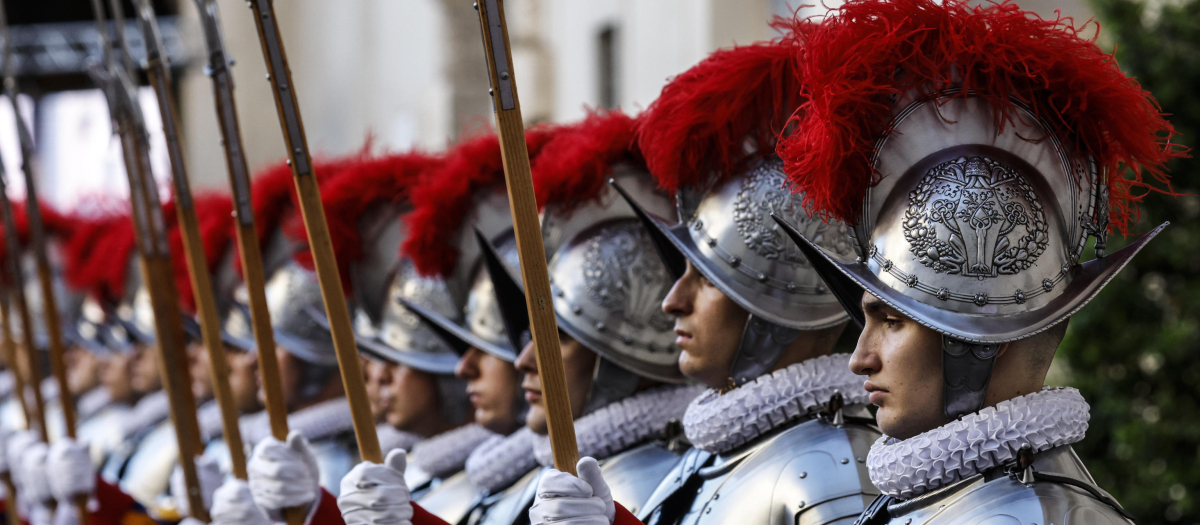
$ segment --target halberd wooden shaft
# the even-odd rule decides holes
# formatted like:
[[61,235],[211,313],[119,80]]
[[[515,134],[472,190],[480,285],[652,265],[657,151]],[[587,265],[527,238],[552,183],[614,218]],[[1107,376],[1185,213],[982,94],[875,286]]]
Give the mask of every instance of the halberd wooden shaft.
[[[0,292],[4,295],[0,298],[0,327],[3,331],[1,345],[5,360],[13,378],[14,384],[14,393],[25,393],[24,367],[17,352],[15,339],[12,332],[11,319],[11,310],[9,304],[10,293],[6,284]],[[33,419],[24,395],[14,394],[20,407],[22,415],[25,419],[27,427],[31,426]]]
[[[125,70],[116,64],[111,52],[107,52],[105,68],[93,67],[91,72],[108,100],[113,126],[120,137],[130,191],[131,212],[143,281],[148,291],[153,312],[160,372],[169,403],[169,413],[174,427],[179,454],[178,459],[184,478],[192,517],[205,522],[209,521],[208,511],[204,506],[194,460],[201,448],[194,396],[184,354],[185,342],[167,236],[166,224],[150,167],[148,135],[134,86]],[[93,1],[101,47],[109,49],[104,13],[100,0]],[[123,29],[120,21],[115,26],[121,41]],[[121,56],[129,56],[129,49],[121,48]]]
[[178,122],[169,68],[151,3],[147,0],[138,0],[139,19],[143,29],[143,39],[147,48],[146,64],[149,79],[156,92],[172,170],[175,207],[201,330],[202,341],[209,358],[210,372],[214,393],[221,412],[224,438],[230,452],[233,474],[239,479],[247,480],[245,452],[238,422],[238,411],[229,382],[229,368],[221,337],[221,323],[194,204],[178,129]]
[[252,0],[250,4],[253,10],[284,137],[309,243],[325,306],[345,392],[349,403],[360,456],[365,461],[382,463],[383,459],[355,343],[350,317],[339,274],[310,153],[307,144],[286,55],[275,17],[272,0]]
[[[49,442],[49,436],[45,414],[45,403],[41,387],[42,380],[40,362],[38,358],[32,323],[25,296],[24,281],[20,260],[21,250],[12,205],[6,194],[7,182],[1,166],[0,168],[0,219],[4,223],[3,227],[7,254],[5,264],[10,286],[10,297],[16,305],[18,317],[21,327],[21,345],[25,359],[25,371],[28,375],[26,385],[33,394],[36,418],[29,428],[38,428],[42,441]],[[18,393],[24,401],[25,391]]]
[[481,0],[474,5],[479,13],[492,90],[493,104],[520,263],[537,363],[546,405],[547,423],[556,469],[575,475],[578,453],[572,414],[561,353],[543,242],[516,84],[502,0]]
[[[26,190],[26,209],[29,227],[30,242],[36,262],[38,278],[43,299],[43,317],[47,334],[51,366],[59,391],[60,408],[64,419],[64,433],[71,439],[76,439],[76,415],[74,395],[71,391],[65,360],[65,346],[63,342],[58,305],[52,273],[46,246],[44,226],[36,186],[36,170],[35,152],[32,137],[18,106],[16,83],[9,69],[6,73],[6,91],[13,108],[22,156],[22,165]],[[75,498],[75,506],[81,525],[88,525],[87,494]],[[4,56],[10,56],[7,48]]]
[[[214,99],[232,191],[236,238],[247,292],[252,328],[258,355],[266,408],[272,433],[276,439],[285,440],[288,433],[287,408],[284,398],[270,314],[265,295],[265,274],[252,204],[252,187],[238,120],[230,60],[225,50],[217,7],[213,0],[196,0],[209,58],[208,73],[213,82]],[[288,521],[294,525],[302,524],[304,516],[294,516],[289,512]]]

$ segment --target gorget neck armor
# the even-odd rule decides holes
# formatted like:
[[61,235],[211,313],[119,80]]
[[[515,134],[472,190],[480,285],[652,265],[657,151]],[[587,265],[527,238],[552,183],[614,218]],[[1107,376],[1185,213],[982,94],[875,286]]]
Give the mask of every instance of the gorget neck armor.
[[1001,402],[955,421],[905,440],[897,440],[884,435],[873,445],[867,459],[871,480],[883,493],[897,498],[908,499],[954,483],[1015,460],[1022,446],[1029,445],[1035,453],[1082,440],[1088,427],[1089,406],[1076,388],[1047,388],[1041,391]]
[[507,436],[496,435],[486,440],[475,449],[466,460],[465,469],[472,484],[486,493],[491,494],[506,488],[537,466],[537,462],[533,454],[533,432],[526,426]]
[[686,436],[696,448],[713,453],[723,453],[739,447],[772,430],[783,426],[824,407],[835,393],[842,393],[846,404],[862,404],[867,402],[868,394],[862,387],[863,379],[849,371],[849,354],[834,354],[810,359],[757,378],[722,395],[717,390],[709,389],[693,400],[686,410],[683,421]]
[[197,410],[197,420],[199,425],[200,437],[204,443],[223,434],[223,426],[221,409],[217,400],[213,399],[202,404]]
[[[576,420],[574,423],[580,458],[586,456],[602,460],[648,440],[663,436],[669,421],[681,419],[690,402],[702,392],[702,387],[689,385],[679,386],[665,386],[635,394],[622,400],[612,403]],[[553,456],[549,435],[534,437],[534,453],[538,463],[544,466],[553,466]]]
[[409,463],[436,478],[444,478],[463,469],[468,457],[484,442],[499,435],[476,424],[471,423],[418,442],[410,450]]
[[169,415],[169,401],[165,391],[160,390],[145,396],[137,402],[125,420],[122,433],[125,439],[130,438],[139,431],[165,420]]
[[381,449],[385,455],[392,450],[397,449],[402,449],[406,451],[411,451],[413,447],[417,442],[421,441],[421,437],[412,433],[399,430],[387,423],[382,423],[377,425],[376,430]]

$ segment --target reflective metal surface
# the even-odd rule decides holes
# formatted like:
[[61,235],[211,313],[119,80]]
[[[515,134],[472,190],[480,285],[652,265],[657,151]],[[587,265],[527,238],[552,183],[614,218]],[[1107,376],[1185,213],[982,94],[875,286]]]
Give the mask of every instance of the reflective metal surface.
[[[779,525],[845,523],[853,522],[879,492],[870,483],[864,462],[871,445],[880,435],[877,430],[862,423],[862,419],[848,417],[842,427],[835,426],[818,419],[809,419],[725,454],[715,456],[693,449],[664,481],[638,516],[649,525],[676,523],[690,524],[713,523],[747,523]],[[861,406],[845,408],[847,414],[861,415],[866,413]]]
[[[1039,481],[1027,486],[1001,472],[977,476],[907,501],[888,505],[889,520],[879,522],[900,525],[918,523],[930,525],[978,523],[997,524],[1040,524],[1073,525],[1077,524],[1122,525],[1130,523],[1112,508],[1083,491],[1065,484]],[[1057,474],[1091,486],[1104,495],[1068,444],[1035,455],[1033,466],[1035,471]]]
[[307,362],[328,367],[338,365],[329,328],[320,321],[324,313],[324,305],[316,274],[292,262],[275,271],[264,287],[276,343],[289,353]]
[[468,521],[468,525],[510,525],[523,522],[528,522],[528,510],[532,506],[536,493],[537,486],[541,476],[547,470],[544,468],[535,468],[507,489],[499,493],[488,497],[477,507]]
[[387,287],[387,295],[382,305],[381,321],[377,329],[364,311],[355,318],[355,329],[360,350],[385,360],[410,366],[427,372],[441,374],[452,374],[459,358],[453,346],[448,342],[433,328],[402,304],[401,300],[421,305],[450,319],[457,319],[456,310],[443,280],[423,277],[418,274],[409,260],[402,260]]
[[668,451],[664,445],[657,443],[646,443],[615,455],[601,462],[601,472],[612,493],[613,500],[620,503],[636,516],[644,507],[652,493],[667,476],[681,464],[684,454]]
[[415,500],[421,507],[450,524],[458,524],[468,515],[482,496],[478,488],[471,484],[464,470],[450,477]]

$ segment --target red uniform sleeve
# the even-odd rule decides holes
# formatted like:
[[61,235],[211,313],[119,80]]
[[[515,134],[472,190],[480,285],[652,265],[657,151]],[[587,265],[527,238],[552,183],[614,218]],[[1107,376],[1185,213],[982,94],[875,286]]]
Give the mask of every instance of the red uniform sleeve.
[[412,521],[413,525],[449,525],[448,523],[437,516],[424,509],[415,502],[411,504],[413,508],[413,516]]
[[317,503],[317,507],[307,525],[346,525],[337,506],[336,498],[322,487],[320,498]]
[[643,525],[643,523],[624,507],[619,503],[615,503],[615,510],[616,508],[614,523],[613,525]]
[[124,493],[115,485],[108,483],[97,474],[94,495],[98,506],[89,513],[89,525],[152,525],[156,523],[140,504],[134,501],[132,497]]

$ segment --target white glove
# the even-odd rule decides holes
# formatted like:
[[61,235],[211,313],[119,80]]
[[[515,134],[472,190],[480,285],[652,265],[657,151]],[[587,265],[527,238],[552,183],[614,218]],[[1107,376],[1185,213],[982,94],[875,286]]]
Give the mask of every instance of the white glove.
[[19,470],[22,481],[19,491],[19,496],[32,503],[43,503],[53,500],[54,495],[51,489],[47,473],[46,464],[48,449],[47,445],[38,441],[25,448],[25,452],[21,456]]
[[23,481],[21,477],[22,458],[27,448],[35,443],[39,441],[38,433],[30,430],[24,430],[13,433],[6,442],[4,453],[6,462],[10,469],[11,476],[19,489]]
[[50,489],[55,498],[61,502],[68,502],[79,496],[89,496],[93,493],[95,486],[95,467],[91,460],[89,448],[75,440],[65,437],[60,437],[49,449],[46,462]]
[[338,506],[346,525],[369,525],[374,524],[411,525],[413,510],[410,500],[410,491],[404,480],[404,475],[406,468],[406,452],[401,449],[394,449],[387,456],[382,465],[370,462],[363,462],[353,468],[341,481],[341,492],[337,500]]
[[320,495],[318,464],[307,439],[297,431],[293,431],[288,435],[286,444],[272,437],[264,438],[255,448],[248,464],[249,484],[255,502],[270,514],[279,514],[284,508],[299,507],[307,511]]
[[[224,475],[221,471],[219,461],[215,458],[202,455],[195,456],[194,462],[200,487],[202,500],[207,510],[211,508],[213,500],[213,493],[224,483]],[[191,514],[186,482],[181,465],[176,465],[170,477],[170,490],[177,509],[182,516]]]
[[529,512],[530,524],[535,525],[553,524],[590,525],[611,525],[615,519],[615,506],[609,488],[604,480],[597,461],[589,456],[580,459],[577,465],[578,478],[554,469],[549,470],[540,478],[535,501]]
[[234,478],[228,480],[214,492],[211,514],[212,525],[274,525],[266,514],[255,502],[247,482]]
[[207,525],[201,521],[191,517],[185,517],[180,521],[178,525]]

